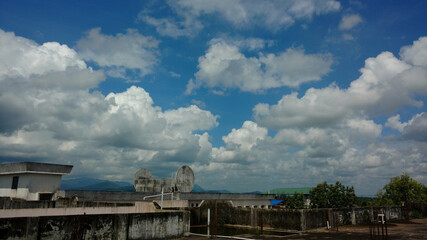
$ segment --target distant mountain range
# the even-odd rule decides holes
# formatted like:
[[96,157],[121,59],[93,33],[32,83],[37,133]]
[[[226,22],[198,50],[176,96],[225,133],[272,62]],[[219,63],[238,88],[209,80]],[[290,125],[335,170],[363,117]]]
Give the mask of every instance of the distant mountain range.
[[131,183],[127,182],[113,181],[104,180],[91,178],[75,178],[77,179],[62,180],[61,186],[61,190],[78,190],[101,191],[135,191],[134,187]]
[[203,189],[200,185],[196,184],[195,184],[193,188],[192,192],[197,193],[231,193],[227,190],[207,190]]
[[[76,190],[99,191],[135,191],[134,187],[131,183],[127,182],[115,181],[104,180],[92,178],[76,178],[74,179],[62,180],[61,186],[61,190]],[[227,190],[207,190],[203,189],[199,184],[195,184],[193,188],[192,192],[199,193],[231,193]],[[259,192],[252,192],[255,193],[261,193]]]

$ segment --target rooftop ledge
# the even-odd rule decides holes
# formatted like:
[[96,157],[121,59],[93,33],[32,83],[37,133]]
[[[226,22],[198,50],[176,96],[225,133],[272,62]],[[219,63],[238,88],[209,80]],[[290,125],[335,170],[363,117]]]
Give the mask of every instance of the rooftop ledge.
[[61,175],[65,175],[70,173],[73,167],[72,165],[51,164],[49,163],[27,162],[19,162],[15,163],[0,164],[0,175],[18,174],[25,173],[48,174]]

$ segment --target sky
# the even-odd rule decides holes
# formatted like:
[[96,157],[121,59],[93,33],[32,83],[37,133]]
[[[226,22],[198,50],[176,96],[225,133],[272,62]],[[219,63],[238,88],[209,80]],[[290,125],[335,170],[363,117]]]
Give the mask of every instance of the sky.
[[72,172],[67,178],[91,177],[116,181],[132,181],[133,175],[139,168],[147,168],[158,178],[171,177],[181,165],[188,165],[193,169],[197,184],[207,189],[225,189],[236,192],[261,191],[282,187],[312,187],[324,181],[353,185],[357,195],[372,196],[393,177],[406,173],[423,184],[427,184],[427,34],[427,1],[286,0],[274,1],[239,0],[113,1],[42,1],[2,0],[0,4],[0,163],[32,161],[74,165]]

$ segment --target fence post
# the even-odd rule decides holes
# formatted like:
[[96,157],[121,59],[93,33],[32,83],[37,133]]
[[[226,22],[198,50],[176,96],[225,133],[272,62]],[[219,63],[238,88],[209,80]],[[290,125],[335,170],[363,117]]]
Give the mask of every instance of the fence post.
[[208,208],[207,211],[207,236],[210,237],[210,208]]
[[161,195],[161,211],[163,208],[163,197],[164,191],[162,186]]

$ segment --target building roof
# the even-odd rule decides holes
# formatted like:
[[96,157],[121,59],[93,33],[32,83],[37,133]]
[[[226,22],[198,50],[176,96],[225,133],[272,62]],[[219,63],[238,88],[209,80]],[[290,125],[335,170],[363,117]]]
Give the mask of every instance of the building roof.
[[18,163],[14,163],[0,164],[0,175],[15,174],[30,173],[49,174],[62,175],[69,174],[71,171],[73,167],[72,165],[65,165],[45,163],[31,162],[16,162]]
[[264,193],[275,194],[279,194],[292,195],[295,193],[300,193],[306,195],[308,195],[310,191],[313,188],[309,187],[304,187],[300,188],[279,188],[271,190]]

